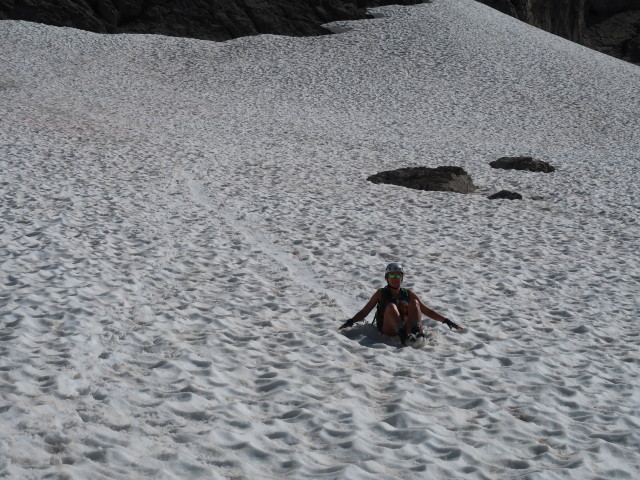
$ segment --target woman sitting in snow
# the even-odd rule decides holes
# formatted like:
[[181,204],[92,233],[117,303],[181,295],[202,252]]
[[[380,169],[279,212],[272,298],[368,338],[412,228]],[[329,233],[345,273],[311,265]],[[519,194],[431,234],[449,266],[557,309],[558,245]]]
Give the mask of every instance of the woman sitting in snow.
[[421,319],[421,313],[450,327],[450,329],[463,330],[460,326],[426,306],[413,291],[400,287],[404,276],[404,270],[401,264],[391,263],[386,267],[385,274],[387,286],[376,291],[365,307],[353,317],[345,322],[339,329],[350,327],[355,323],[364,320],[376,305],[377,307],[375,318],[376,326],[381,333],[390,336],[399,335],[402,344],[404,345],[408,342],[413,342],[424,335]]

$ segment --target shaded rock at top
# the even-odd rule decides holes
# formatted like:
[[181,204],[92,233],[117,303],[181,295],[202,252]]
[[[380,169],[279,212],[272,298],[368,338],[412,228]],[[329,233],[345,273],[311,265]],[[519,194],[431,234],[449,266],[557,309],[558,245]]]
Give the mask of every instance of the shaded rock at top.
[[381,183],[402,186],[415,189],[431,191],[440,191],[462,193],[470,193],[478,189],[473,183],[471,178],[463,168],[454,166],[441,166],[436,168],[420,167],[410,167],[394,170],[381,172],[371,176],[367,180],[377,184]]
[[492,168],[503,169],[526,170],[534,172],[540,172],[549,173],[555,171],[555,167],[548,163],[528,156],[520,156],[516,157],[503,157],[491,162],[490,165]]
[[274,34],[296,36],[320,35],[331,33],[321,25],[338,20],[352,20],[368,18],[367,8],[392,4],[411,5],[421,3],[421,0],[301,0],[199,0],[179,1],[169,0],[56,0],[1,0],[0,5],[0,19],[24,20],[57,26],[70,27],[101,33],[135,33],[168,35],[218,41],[223,41],[239,37],[260,34]]
[[640,1],[636,0],[477,0],[529,24],[607,54],[640,65]]

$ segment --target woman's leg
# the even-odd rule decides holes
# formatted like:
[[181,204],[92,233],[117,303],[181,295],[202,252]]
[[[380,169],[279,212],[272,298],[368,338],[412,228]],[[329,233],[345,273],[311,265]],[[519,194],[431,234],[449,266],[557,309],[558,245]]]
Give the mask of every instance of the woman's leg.
[[384,313],[383,322],[381,330],[382,333],[389,336],[397,336],[402,323],[402,319],[398,309],[395,304],[389,304],[385,309]]
[[421,318],[422,314],[421,314],[419,302],[416,300],[414,300],[409,303],[408,313],[409,315],[409,325],[410,331],[414,333],[419,332],[423,332],[423,328]]

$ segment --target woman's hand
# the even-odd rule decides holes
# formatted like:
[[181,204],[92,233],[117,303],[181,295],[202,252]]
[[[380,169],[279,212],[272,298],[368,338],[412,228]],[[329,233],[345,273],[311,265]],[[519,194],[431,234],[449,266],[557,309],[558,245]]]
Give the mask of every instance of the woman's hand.
[[454,322],[445,317],[442,323],[443,323],[449,327],[450,329],[463,330],[463,327],[461,327]]
[[353,325],[355,322],[352,317],[352,319],[347,320],[344,324],[339,327],[339,330],[353,326]]

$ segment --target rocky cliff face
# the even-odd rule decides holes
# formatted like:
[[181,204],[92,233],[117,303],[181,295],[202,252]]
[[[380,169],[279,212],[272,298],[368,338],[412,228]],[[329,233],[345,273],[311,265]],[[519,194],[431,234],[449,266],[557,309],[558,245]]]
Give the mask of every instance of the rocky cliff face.
[[423,3],[419,0],[198,0],[156,0],[152,2],[145,0],[58,0],[54,2],[47,0],[1,0],[0,5],[0,19],[25,20],[59,26],[67,26],[102,33],[150,33],[222,41],[237,37],[264,33],[298,36],[330,33],[320,25],[333,21],[366,18],[366,8],[394,3],[405,5]]
[[[298,36],[329,34],[321,25],[330,21],[366,18],[366,8],[390,4],[422,4],[421,0],[185,0],[58,0],[54,2],[47,0],[1,0],[0,5],[0,19],[16,19],[76,28],[103,33],[151,33],[221,41],[243,36],[265,33]],[[542,29],[608,54],[640,65],[640,0],[477,0]]]
[[635,63],[640,65],[640,0],[477,0],[483,3],[537,27],[607,54]]

